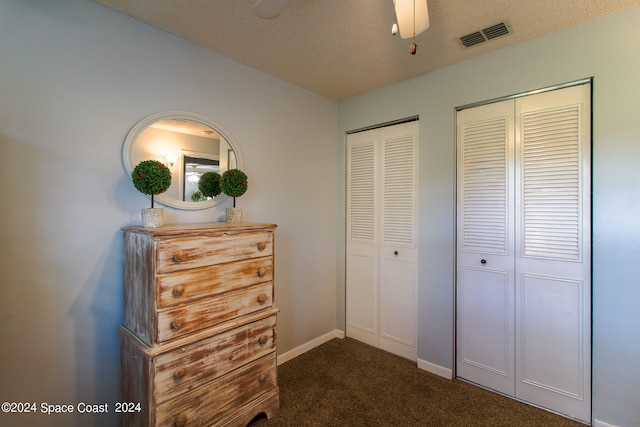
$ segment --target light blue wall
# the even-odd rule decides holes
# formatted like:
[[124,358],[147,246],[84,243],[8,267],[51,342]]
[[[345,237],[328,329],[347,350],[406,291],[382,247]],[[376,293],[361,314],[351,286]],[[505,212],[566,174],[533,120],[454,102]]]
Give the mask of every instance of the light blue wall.
[[[122,321],[122,226],[140,223],[140,209],[149,205],[149,199],[135,190],[122,166],[121,147],[127,132],[143,117],[165,110],[189,110],[208,117],[224,126],[241,148],[249,181],[248,192],[237,200],[247,221],[276,223],[276,304],[281,311],[278,317],[279,352],[286,352],[335,329],[336,161],[337,104],[146,25],[88,0],[1,0],[0,5],[0,319],[0,402],[11,401],[59,404],[110,403],[109,415],[0,415],[0,426],[117,426],[113,403],[119,399],[119,326]],[[165,208],[166,223],[217,221],[231,201],[218,208],[191,212]]]
[[[283,353],[344,326],[344,131],[419,113],[421,120],[420,174],[421,256],[419,358],[450,369],[453,358],[453,127],[455,106],[594,75],[594,418],[620,426],[640,425],[639,371],[635,361],[640,360],[640,283],[634,266],[640,265],[640,173],[640,107],[639,8],[402,82],[337,104],[140,23],[87,0],[1,0],[0,7],[0,163],[0,322],[0,401],[25,401],[70,404],[116,402],[119,394],[119,346],[117,328],[122,320],[122,225],[139,224],[139,209],[148,205],[148,198],[136,192],[123,171],[120,149],[127,132],[139,120],[152,113],[173,109],[192,110],[221,123],[240,145],[249,177],[249,190],[239,201],[247,221],[277,222],[276,303],[280,309],[278,339]],[[65,426],[116,425],[113,412],[107,415],[0,415],[0,425]],[[227,205],[205,211],[187,212],[166,208],[166,222],[199,222],[219,219]]]
[[[454,315],[454,145],[454,107],[594,76],[593,132],[593,419],[619,426],[640,426],[640,396],[637,392],[640,381],[640,277],[637,272],[640,264],[640,71],[640,6],[627,11],[512,47],[504,49],[340,102],[338,111],[339,169],[344,170],[344,133],[349,130],[418,114],[420,118],[420,211],[419,358],[445,368],[453,369]],[[338,325],[344,325],[344,251],[339,258]],[[341,174],[340,188],[344,197],[344,178]],[[343,219],[339,229],[345,229]]]

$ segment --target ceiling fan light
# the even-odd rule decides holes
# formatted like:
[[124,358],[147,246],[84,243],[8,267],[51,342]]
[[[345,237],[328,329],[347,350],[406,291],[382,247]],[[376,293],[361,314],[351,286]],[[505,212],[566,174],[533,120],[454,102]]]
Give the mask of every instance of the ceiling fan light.
[[277,17],[289,4],[293,0],[257,0],[255,4],[252,6],[252,10],[255,15],[261,18],[268,19],[272,19]]
[[[400,33],[401,38],[406,39],[419,34],[427,29],[430,25],[428,13],[427,0],[394,0],[396,17]],[[414,9],[415,11],[415,23],[414,20]]]

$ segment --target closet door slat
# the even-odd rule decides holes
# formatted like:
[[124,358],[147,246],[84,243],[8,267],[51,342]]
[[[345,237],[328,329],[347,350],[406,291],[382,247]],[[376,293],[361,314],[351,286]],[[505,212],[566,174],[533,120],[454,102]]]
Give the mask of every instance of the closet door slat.
[[582,214],[580,128],[581,113],[579,104],[564,107],[525,112],[522,116],[522,205],[523,212],[522,239],[522,257],[540,257],[578,261],[582,259],[582,243],[581,222]]
[[462,127],[462,165],[464,170],[461,187],[463,193],[462,228],[463,250],[504,254],[508,252],[508,227],[507,222],[508,212],[507,181],[508,177],[507,166],[507,150],[505,142],[507,133],[507,119],[503,117],[470,123]]

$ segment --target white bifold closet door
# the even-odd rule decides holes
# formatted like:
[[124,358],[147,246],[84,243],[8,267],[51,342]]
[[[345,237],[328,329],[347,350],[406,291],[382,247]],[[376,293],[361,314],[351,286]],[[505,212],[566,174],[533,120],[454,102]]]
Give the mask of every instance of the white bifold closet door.
[[590,113],[590,84],[583,84],[463,110],[457,113],[457,299],[456,369],[457,376],[514,397],[585,422],[591,420],[591,320]]
[[395,125],[351,134],[347,138],[347,222],[346,263],[346,332],[347,336],[414,361],[417,360],[417,196],[417,161],[418,121]]

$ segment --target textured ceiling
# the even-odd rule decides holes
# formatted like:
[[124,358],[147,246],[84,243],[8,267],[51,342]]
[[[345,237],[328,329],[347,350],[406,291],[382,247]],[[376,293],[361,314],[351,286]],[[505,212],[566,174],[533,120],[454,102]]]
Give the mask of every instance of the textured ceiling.
[[[640,0],[427,0],[431,26],[417,37],[418,51],[414,57],[408,52],[412,40],[390,35],[394,14],[393,0],[295,0],[275,19],[259,19],[250,10],[256,0],[94,0],[97,2],[180,37],[326,97],[337,101],[454,63],[628,8],[640,5]],[[512,30],[510,34],[467,48],[461,46],[460,37],[502,22],[507,22]]]

